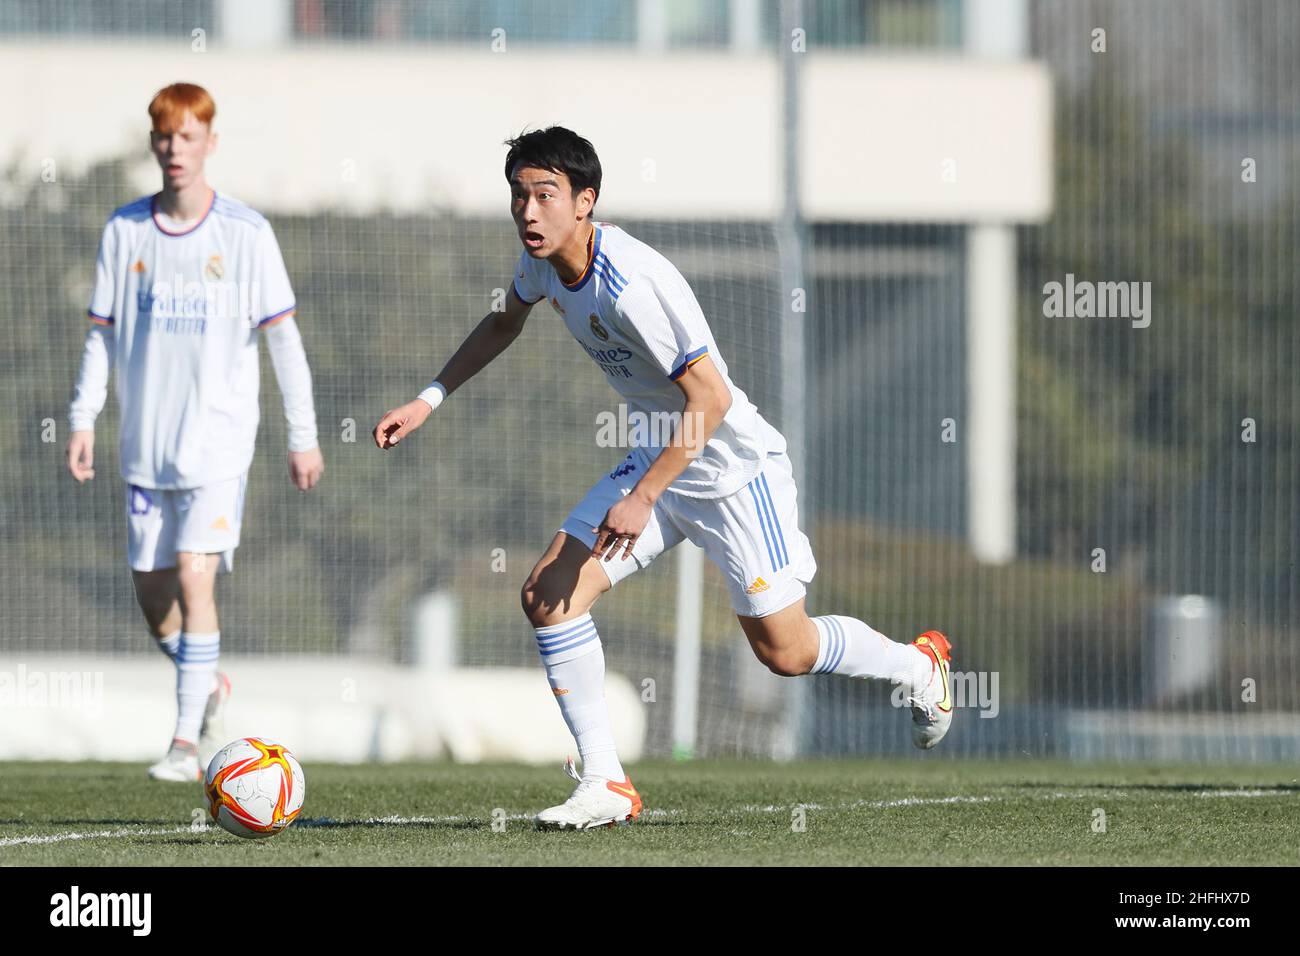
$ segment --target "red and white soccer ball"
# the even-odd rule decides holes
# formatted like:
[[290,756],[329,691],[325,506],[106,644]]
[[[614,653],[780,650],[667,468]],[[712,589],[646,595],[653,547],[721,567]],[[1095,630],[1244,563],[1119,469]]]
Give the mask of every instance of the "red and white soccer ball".
[[283,745],[248,736],[228,744],[214,756],[206,771],[204,789],[212,819],[226,831],[243,838],[263,838],[272,836],[289,826],[302,810],[305,794],[305,777],[297,760]]

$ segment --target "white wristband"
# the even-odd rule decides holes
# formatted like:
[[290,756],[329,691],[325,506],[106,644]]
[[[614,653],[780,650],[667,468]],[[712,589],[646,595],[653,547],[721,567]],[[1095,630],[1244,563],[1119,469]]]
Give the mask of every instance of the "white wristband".
[[446,396],[446,388],[439,382],[435,380],[417,396],[431,406],[431,410],[435,410],[442,402]]

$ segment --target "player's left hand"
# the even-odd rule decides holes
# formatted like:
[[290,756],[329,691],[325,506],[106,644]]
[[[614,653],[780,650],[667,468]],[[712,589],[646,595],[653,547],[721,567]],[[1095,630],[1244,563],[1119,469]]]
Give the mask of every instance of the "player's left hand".
[[323,456],[318,446],[307,451],[299,452],[289,451],[289,470],[291,481],[301,491],[307,491],[316,485],[323,473],[324,469]]
[[591,555],[607,561],[623,547],[622,561],[630,557],[636,541],[648,523],[653,509],[653,503],[634,493],[625,496],[610,509],[600,527],[593,529],[598,534]]

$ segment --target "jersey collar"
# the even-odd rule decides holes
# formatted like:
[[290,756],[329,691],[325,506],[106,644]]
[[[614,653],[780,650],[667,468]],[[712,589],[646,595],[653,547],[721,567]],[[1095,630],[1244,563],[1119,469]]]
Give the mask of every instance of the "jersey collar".
[[215,189],[212,189],[209,204],[197,222],[188,229],[177,232],[169,230],[162,226],[157,217],[157,200],[159,194],[155,194],[151,201],[151,219],[156,228],[167,237],[179,237],[191,234],[203,225],[214,207],[217,196]]
[[581,290],[589,280],[595,269],[595,260],[600,251],[601,237],[601,232],[598,225],[593,221],[593,229],[592,234],[589,238],[588,249],[589,253],[587,263],[580,277],[572,284],[566,283],[561,280],[563,287],[570,292],[576,292]]

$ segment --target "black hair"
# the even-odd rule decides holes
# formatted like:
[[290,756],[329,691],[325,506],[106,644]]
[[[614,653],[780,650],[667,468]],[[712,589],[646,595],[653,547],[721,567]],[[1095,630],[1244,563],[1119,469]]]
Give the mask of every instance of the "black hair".
[[527,132],[505,142],[510,148],[506,158],[504,172],[508,182],[516,166],[537,168],[564,173],[568,178],[574,195],[589,187],[599,196],[602,176],[600,161],[591,142],[569,129],[557,125],[546,129]]

